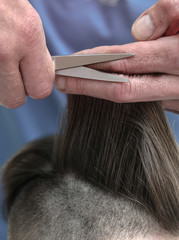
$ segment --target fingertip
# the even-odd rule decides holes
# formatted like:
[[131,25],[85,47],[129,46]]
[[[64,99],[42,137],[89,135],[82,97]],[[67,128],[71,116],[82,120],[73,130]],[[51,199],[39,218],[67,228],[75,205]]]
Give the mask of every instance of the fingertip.
[[137,19],[132,26],[131,32],[134,38],[139,41],[144,41],[150,39],[153,34],[155,28],[152,20],[149,14],[145,14],[145,15]]
[[62,92],[65,92],[66,90],[66,78],[62,76],[57,76],[55,80],[55,85],[56,89]]

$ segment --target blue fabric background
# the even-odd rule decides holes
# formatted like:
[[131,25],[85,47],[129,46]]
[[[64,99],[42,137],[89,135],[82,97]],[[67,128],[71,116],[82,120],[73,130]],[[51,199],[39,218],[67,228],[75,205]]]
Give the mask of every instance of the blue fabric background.
[[[134,41],[130,31],[133,22],[142,12],[156,2],[155,0],[119,0],[117,6],[113,7],[100,3],[99,0],[55,0],[51,1],[47,0],[29,0],[37,10],[41,16],[45,31],[48,47],[52,55],[63,55],[72,53],[84,49],[102,45],[110,45],[130,43]],[[60,116],[60,112],[65,108],[66,102],[66,97],[54,89],[51,96],[43,100],[32,100],[29,97],[25,105],[15,110],[10,110],[0,107],[0,166],[26,143],[36,138],[56,133],[58,129],[58,120]],[[179,136],[179,116],[172,114],[168,114],[169,120],[175,131],[175,135]],[[7,226],[0,216],[0,240],[7,240]],[[2,191],[0,191],[0,199],[2,199]]]

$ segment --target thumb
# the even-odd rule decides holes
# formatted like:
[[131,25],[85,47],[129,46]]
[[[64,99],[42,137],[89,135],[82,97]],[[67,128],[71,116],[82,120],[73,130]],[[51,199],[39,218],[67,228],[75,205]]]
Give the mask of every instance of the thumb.
[[[178,31],[179,25],[178,27],[179,21],[179,0],[159,0],[157,3],[150,8],[145,11],[134,23],[132,27],[132,34],[135,39],[139,41],[152,40],[159,38],[163,36],[167,33],[167,35],[172,35],[177,33]],[[172,30],[168,30],[172,27]]]

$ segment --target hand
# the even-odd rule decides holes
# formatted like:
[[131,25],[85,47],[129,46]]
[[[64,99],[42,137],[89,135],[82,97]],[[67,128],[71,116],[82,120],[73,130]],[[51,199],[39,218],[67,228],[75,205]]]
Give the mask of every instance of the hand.
[[[130,83],[115,83],[95,81],[85,79],[57,76],[56,79],[56,88],[63,92],[73,94],[81,94],[109,100],[116,102],[135,102],[146,101],[163,100],[165,105],[165,100],[169,100],[172,107],[171,109],[175,111],[179,111],[179,61],[178,57],[179,47],[179,35],[167,37],[152,41],[140,42],[128,44],[122,46],[100,47],[80,52],[83,53],[114,53],[127,52],[134,53],[135,57],[125,59],[107,63],[94,64],[92,67],[99,70],[109,72],[123,73],[125,77],[130,79]],[[152,74],[154,73],[161,73],[159,74]]]
[[[133,25],[132,29],[132,33],[135,39],[140,41],[151,40],[159,38],[163,36],[169,36],[174,35],[179,33],[179,0],[159,0],[156,4],[143,13],[135,22]],[[163,101],[164,108],[169,111],[171,111],[175,112],[175,111],[179,112],[179,103],[178,96],[176,100],[167,100]],[[175,58],[178,62],[179,58],[179,57]]]
[[[102,71],[122,73],[125,74],[125,77],[130,79],[130,83],[115,83],[101,82],[68,77],[56,76],[56,88],[65,93],[89,95],[94,97],[101,98],[117,102],[132,102],[149,101],[162,100],[164,108],[170,111],[179,112],[179,35],[163,37],[161,36],[175,34],[179,31],[179,0],[161,0],[151,8],[141,15],[133,26],[132,31],[133,34],[137,40],[144,40],[140,42],[128,44],[122,46],[100,47],[93,49],[80,52],[83,53],[109,53],[130,52],[135,54],[135,57],[108,63],[98,64],[91,66]],[[141,17],[147,14],[147,16],[143,21]],[[152,22],[152,27],[150,24],[150,18]],[[141,24],[139,21],[141,19]]]
[[166,36],[174,35],[178,33],[179,31],[179,0],[159,0],[157,3],[143,13],[135,22],[132,27],[132,33],[135,39],[139,41],[152,40],[157,39],[165,35]]
[[29,3],[28,1],[20,0],[12,1],[14,0],[1,0],[0,9],[0,104],[9,108],[16,108],[24,103],[27,95],[37,99],[43,98],[49,95],[52,90],[54,79],[54,69],[51,57],[47,49],[41,21],[39,16]]

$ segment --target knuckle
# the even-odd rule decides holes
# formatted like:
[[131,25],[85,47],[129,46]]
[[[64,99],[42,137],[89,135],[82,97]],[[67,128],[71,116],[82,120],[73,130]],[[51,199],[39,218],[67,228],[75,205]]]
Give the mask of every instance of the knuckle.
[[70,77],[67,77],[66,80],[66,92],[74,93],[76,94],[85,95],[85,83],[84,79],[77,78],[72,80]]
[[115,86],[112,91],[112,101],[115,102],[129,102],[131,97],[131,84],[130,82],[128,83],[122,83],[117,85],[117,87]]
[[122,103],[127,102],[131,102],[135,101],[140,98],[142,94],[142,90],[141,85],[137,84],[136,78],[137,77],[128,75],[127,77],[131,80],[130,81],[126,83],[117,84],[117,86],[114,86],[112,93],[112,101],[116,102],[120,102]]
[[[168,63],[169,68],[168,68],[170,71],[170,73],[174,74],[179,75],[179,58],[178,54],[179,50],[179,35],[177,34],[173,39],[173,44],[171,48],[170,49],[168,48],[164,49],[165,55],[163,59],[166,59],[166,61],[164,65],[165,66],[167,66]],[[167,70],[167,68],[165,69]]]
[[120,64],[122,65],[122,66],[123,71],[121,71],[125,74],[127,74],[129,72],[128,67],[128,60],[127,62],[124,58],[123,62],[122,60]]
[[80,95],[85,95],[85,83],[84,79],[78,79],[76,82],[76,87],[77,93],[82,94]]
[[28,15],[23,23],[23,24],[20,25],[19,32],[20,30],[20,35],[26,44],[26,45],[30,45],[34,43],[38,40],[38,36],[41,36],[41,33],[43,29],[42,24],[40,17],[36,11],[35,10],[32,12],[33,13]]
[[109,62],[107,66],[108,66],[108,70],[107,68],[104,70],[109,71],[116,72],[116,71],[118,72],[120,68],[120,73],[127,74],[128,74],[130,69],[129,70],[130,63],[129,65],[128,59],[122,59],[124,60],[120,60],[115,62]]
[[161,7],[165,10],[172,19],[177,19],[175,18],[179,19],[179,0],[160,0],[159,2]]

